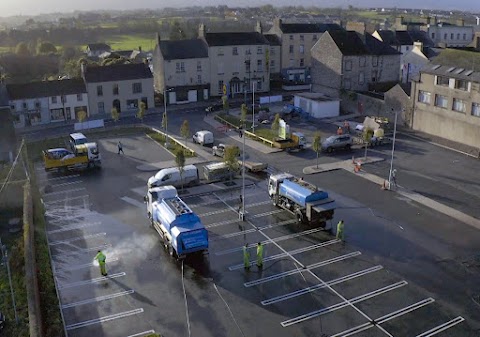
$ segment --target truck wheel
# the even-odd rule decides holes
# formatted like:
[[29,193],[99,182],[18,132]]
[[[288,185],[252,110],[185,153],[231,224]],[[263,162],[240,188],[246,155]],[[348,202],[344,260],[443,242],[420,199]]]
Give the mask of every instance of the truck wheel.
[[333,152],[333,148],[332,147],[328,147],[327,149],[327,153],[332,153]]

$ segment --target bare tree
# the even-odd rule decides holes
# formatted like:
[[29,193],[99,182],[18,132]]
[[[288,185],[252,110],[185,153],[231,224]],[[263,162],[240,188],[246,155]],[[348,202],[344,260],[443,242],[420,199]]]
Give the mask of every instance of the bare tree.
[[187,140],[190,135],[190,129],[188,120],[184,120],[181,126],[180,131],[181,136],[185,139],[185,145],[187,145]]
[[175,160],[177,167],[178,167],[181,180],[181,189],[183,192],[183,176],[185,163],[186,161],[184,152],[182,148],[178,148],[175,154]]
[[321,135],[317,132],[316,134],[315,132],[314,139],[312,145],[312,149],[315,151],[316,155],[316,166],[318,170],[318,164],[319,154],[321,151]]

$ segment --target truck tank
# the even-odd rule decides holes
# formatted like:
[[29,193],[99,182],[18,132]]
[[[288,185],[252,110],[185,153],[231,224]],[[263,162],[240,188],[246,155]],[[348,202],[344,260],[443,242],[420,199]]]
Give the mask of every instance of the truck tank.
[[329,197],[327,192],[315,189],[312,189],[311,185],[306,183],[304,187],[299,183],[289,180],[284,180],[280,185],[279,190],[279,194],[293,201],[302,207],[306,207],[306,203],[313,202],[320,200],[326,199]]

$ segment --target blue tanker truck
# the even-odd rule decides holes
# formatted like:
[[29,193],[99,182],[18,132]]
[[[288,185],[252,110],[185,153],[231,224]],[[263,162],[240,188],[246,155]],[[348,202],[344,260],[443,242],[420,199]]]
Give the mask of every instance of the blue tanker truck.
[[330,198],[327,192],[320,190],[315,186],[288,173],[282,173],[269,176],[268,191],[274,205],[290,212],[296,216],[297,222],[325,227],[327,220],[332,220],[336,204],[334,200]]
[[202,223],[200,219],[177,194],[177,190],[172,186],[164,186],[149,189],[145,199],[147,206],[147,213],[152,225],[161,237],[165,248],[171,256],[181,259],[192,253],[208,253],[208,232]]

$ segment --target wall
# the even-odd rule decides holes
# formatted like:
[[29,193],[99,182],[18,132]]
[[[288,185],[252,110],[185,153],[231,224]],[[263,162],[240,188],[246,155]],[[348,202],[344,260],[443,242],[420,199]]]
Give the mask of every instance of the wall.
[[311,50],[312,56],[312,67],[311,71],[312,81],[312,90],[315,92],[320,92],[332,97],[339,97],[339,90],[342,84],[341,78],[342,70],[342,55],[330,35],[326,32],[319,40]]
[[[324,33],[303,33],[287,34],[285,33],[281,35],[282,47],[282,69],[291,68],[306,68],[312,66],[312,62],[311,49],[315,44],[321,37]],[[304,51],[302,54],[300,51],[300,45],[304,45]],[[300,60],[302,57],[304,60],[304,66],[300,66]],[[290,45],[294,45],[293,52],[294,53],[290,53]],[[293,65],[290,64],[290,59],[294,59]],[[303,42],[300,38],[301,34],[304,37]],[[293,40],[290,40],[290,36],[293,36]],[[316,36],[316,39],[313,37]]]
[[[193,59],[169,60],[164,62],[165,83],[167,88],[171,87],[182,86],[202,85],[210,83],[210,75],[209,58],[199,58],[197,59]],[[177,72],[177,63],[183,63],[185,71],[181,71]],[[200,62],[201,66],[201,71],[197,71],[197,63]],[[198,75],[202,76],[201,77],[201,82],[198,81]]]
[[[438,26],[430,26],[428,29],[428,33],[430,37],[434,42],[437,46],[443,43],[447,46],[465,46],[469,45],[472,41],[474,32],[472,27],[467,27],[446,25],[441,27],[437,25]],[[454,38],[452,40],[451,36],[452,32],[454,34]],[[463,39],[463,34],[466,34],[466,39]],[[447,38],[445,39],[443,34],[447,34]],[[457,38],[457,34],[460,34],[460,39]],[[432,34],[436,34],[433,39]]]
[[[65,101],[63,104],[60,96],[56,96],[57,98],[57,103],[52,103],[52,98],[50,97],[48,98],[49,104],[49,110],[56,109],[65,109],[70,108],[70,116],[66,116],[67,119],[75,120],[76,118],[75,111],[75,107],[81,107],[85,106],[87,111],[86,110],[87,116],[89,115],[88,106],[88,97],[87,93],[80,93],[81,100],[77,100],[77,94],[65,95]],[[63,121],[63,119],[62,119],[58,121]]]
[[334,117],[339,116],[340,110],[340,101],[318,101],[314,99],[311,99],[303,97],[295,96],[294,99],[294,105],[301,107],[305,111],[312,117],[317,118],[321,118]]
[[158,42],[153,53],[152,61],[154,78],[154,84],[155,90],[159,92],[163,92],[165,89],[165,78],[164,61],[163,56],[160,50],[160,49]]
[[[15,123],[15,127],[19,128],[32,125],[36,125],[45,124],[50,122],[50,114],[48,106],[48,98],[37,98],[33,99],[22,99],[10,101],[10,106],[14,105],[16,110],[11,110],[13,114],[19,117],[19,123]],[[38,110],[40,118],[33,120],[29,121],[28,116],[32,114],[27,113],[29,112],[36,113]],[[27,112],[23,107],[23,102],[27,103]],[[35,105],[37,102],[40,103],[40,108],[36,108]]]
[[[270,63],[270,74],[279,73],[281,72],[281,66],[282,68],[281,59],[281,46],[270,46],[270,55],[269,53]],[[274,65],[272,68],[272,63],[271,62],[274,61]]]

